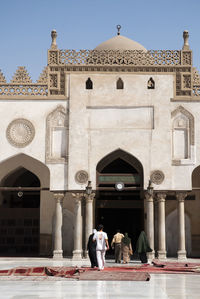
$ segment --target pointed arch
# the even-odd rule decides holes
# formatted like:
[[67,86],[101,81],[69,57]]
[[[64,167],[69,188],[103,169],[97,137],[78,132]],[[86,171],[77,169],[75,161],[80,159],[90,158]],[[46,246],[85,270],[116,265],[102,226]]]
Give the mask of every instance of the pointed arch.
[[21,168],[25,168],[26,169],[38,177],[39,180],[42,188],[49,188],[50,184],[50,172],[48,167],[44,164],[38,160],[34,158],[23,153],[14,156],[7,159],[0,163],[0,181],[1,181],[12,173]]
[[140,186],[143,187],[143,167],[140,161],[135,157],[129,153],[121,149],[118,149],[110,153],[103,158],[99,161],[96,168],[97,172],[97,173],[101,173],[105,167],[112,163],[114,161],[118,159],[120,159],[127,163],[129,165],[136,170],[140,177]]
[[122,79],[120,78],[119,77],[116,83],[116,89],[124,89],[124,83]]
[[194,137],[194,118],[192,114],[183,107],[179,106],[171,113],[172,119],[172,137],[173,151],[172,155],[173,163],[175,164],[179,163],[180,164],[184,164],[182,160],[193,160],[194,158],[194,146],[195,142]]

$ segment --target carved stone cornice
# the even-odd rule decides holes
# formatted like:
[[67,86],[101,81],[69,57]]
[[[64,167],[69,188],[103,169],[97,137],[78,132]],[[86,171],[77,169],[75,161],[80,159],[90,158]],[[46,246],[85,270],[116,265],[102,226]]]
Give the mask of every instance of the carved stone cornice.
[[187,192],[176,192],[176,197],[178,202],[184,202],[184,201],[188,194]]
[[156,195],[157,202],[165,202],[166,197],[167,193],[165,192],[157,192]]

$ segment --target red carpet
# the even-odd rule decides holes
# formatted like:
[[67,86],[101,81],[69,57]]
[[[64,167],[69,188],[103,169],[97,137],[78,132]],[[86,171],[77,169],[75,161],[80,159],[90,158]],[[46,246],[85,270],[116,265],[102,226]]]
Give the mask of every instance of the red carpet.
[[94,269],[87,267],[29,267],[21,267],[5,270],[0,270],[0,276],[52,276],[69,278],[83,280],[149,280],[150,278],[149,273],[156,273],[160,274],[165,273],[176,273],[200,274],[200,263],[170,262],[161,262],[157,260],[153,260],[152,265],[147,264],[143,264],[134,266],[107,267],[102,271],[98,271],[98,269]]

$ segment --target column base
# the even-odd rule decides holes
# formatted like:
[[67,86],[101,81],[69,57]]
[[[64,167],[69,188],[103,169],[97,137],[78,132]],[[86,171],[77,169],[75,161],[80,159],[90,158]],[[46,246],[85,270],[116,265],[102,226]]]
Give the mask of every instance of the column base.
[[178,253],[178,260],[186,260],[187,259],[186,255],[186,251],[184,250],[178,250],[177,255]]
[[73,260],[77,260],[75,261],[79,260],[82,260],[82,250],[74,250],[72,254],[73,254],[72,259]]
[[54,250],[53,253],[53,257],[54,259],[58,259],[63,258],[63,250]]
[[166,260],[166,251],[158,251],[158,259],[161,260]]
[[155,251],[151,251],[153,252],[149,252],[147,253],[148,259],[149,260],[153,260],[155,257]]

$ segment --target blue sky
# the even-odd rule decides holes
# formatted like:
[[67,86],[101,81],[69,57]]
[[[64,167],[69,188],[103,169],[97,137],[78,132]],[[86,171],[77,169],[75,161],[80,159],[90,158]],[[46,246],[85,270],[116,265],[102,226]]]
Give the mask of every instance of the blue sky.
[[199,15],[200,11],[200,0],[169,0],[165,1],[161,0],[56,0],[0,0],[0,26],[1,30],[0,39],[0,68],[6,77],[7,81],[11,79],[18,66],[25,66],[34,82],[36,81],[47,62],[47,50],[50,46],[51,42],[50,31],[55,28],[58,33],[57,43],[59,48],[64,49],[93,49],[100,43],[116,35],[116,24],[122,25],[121,34],[138,42],[148,49],[181,49],[183,44],[183,40],[182,36],[183,30],[189,30],[190,37],[189,42],[190,46],[193,51],[193,58],[194,66],[200,69],[200,19]]

